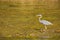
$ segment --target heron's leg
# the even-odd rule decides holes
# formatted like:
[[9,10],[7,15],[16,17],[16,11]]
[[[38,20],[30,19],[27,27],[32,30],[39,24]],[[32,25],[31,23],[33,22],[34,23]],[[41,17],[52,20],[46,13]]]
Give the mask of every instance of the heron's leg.
[[46,33],[47,27],[46,24],[44,27],[46,28],[42,31],[45,31]]
[[46,24],[45,26],[45,30],[47,30]]

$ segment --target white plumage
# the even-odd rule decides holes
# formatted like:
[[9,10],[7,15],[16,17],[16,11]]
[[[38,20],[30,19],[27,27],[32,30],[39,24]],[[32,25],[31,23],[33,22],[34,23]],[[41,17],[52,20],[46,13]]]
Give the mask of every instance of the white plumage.
[[42,20],[39,22],[45,25],[52,25],[52,23],[48,21],[44,20]]
[[46,29],[48,28],[46,26],[49,25],[54,25],[52,23],[46,20],[41,20],[42,16],[41,14],[36,16],[39,16],[39,22],[45,25],[45,28]]

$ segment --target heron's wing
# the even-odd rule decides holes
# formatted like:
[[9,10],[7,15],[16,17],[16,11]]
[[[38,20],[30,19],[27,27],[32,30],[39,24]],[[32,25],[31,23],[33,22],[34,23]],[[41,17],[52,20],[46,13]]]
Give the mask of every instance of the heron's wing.
[[52,23],[46,20],[41,20],[41,23],[48,25],[52,25]]

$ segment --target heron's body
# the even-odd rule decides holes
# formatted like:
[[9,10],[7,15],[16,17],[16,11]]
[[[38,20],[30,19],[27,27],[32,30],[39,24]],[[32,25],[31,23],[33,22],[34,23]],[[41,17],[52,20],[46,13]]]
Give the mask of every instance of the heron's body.
[[46,26],[49,25],[54,25],[52,23],[46,20],[41,20],[42,16],[43,15],[36,15],[39,16],[39,22],[43,24],[44,26],[45,24],[45,30],[46,29],[48,28]]
[[52,25],[52,23],[46,20],[40,20],[39,22],[45,25]]

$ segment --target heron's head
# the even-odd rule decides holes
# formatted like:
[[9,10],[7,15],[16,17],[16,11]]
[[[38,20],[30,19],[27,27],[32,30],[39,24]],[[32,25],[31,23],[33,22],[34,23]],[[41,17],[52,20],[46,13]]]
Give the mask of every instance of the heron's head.
[[43,15],[40,14],[36,16],[40,17]]

